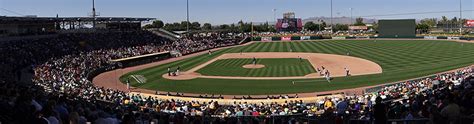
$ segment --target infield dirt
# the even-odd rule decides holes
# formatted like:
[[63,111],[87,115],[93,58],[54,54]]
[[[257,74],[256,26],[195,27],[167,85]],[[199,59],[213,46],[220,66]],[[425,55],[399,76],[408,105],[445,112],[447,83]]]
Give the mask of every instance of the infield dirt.
[[256,52],[252,53],[227,53],[217,57],[203,64],[197,66],[187,71],[181,73],[177,76],[168,76],[168,74],[161,75],[165,78],[173,80],[187,80],[197,78],[204,78],[227,79],[260,79],[271,80],[294,79],[299,79],[320,78],[324,77],[319,73],[313,73],[303,76],[279,77],[247,77],[225,76],[212,76],[202,75],[196,72],[198,70],[218,60],[222,59],[245,58],[299,58],[306,59],[310,62],[314,69],[319,68],[323,74],[323,67],[330,72],[331,77],[339,77],[346,76],[346,72],[345,68],[349,69],[351,75],[362,75],[382,73],[382,68],[376,63],[365,59],[349,56],[329,54],[313,53],[287,52]]

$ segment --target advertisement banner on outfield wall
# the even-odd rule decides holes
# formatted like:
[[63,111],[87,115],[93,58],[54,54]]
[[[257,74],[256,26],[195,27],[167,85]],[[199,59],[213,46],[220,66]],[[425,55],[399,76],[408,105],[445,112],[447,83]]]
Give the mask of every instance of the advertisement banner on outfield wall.
[[332,39],[346,39],[346,37],[332,37]]
[[459,37],[447,37],[448,40],[459,40],[461,38]]
[[300,40],[310,40],[311,37],[309,36],[301,36]]
[[261,41],[272,41],[272,37],[263,37],[262,36]]
[[437,39],[437,36],[424,36],[424,39]]
[[370,37],[368,36],[357,36],[354,38],[359,39],[370,39]]
[[280,40],[285,41],[291,41],[291,36],[285,36],[280,38],[282,39]]

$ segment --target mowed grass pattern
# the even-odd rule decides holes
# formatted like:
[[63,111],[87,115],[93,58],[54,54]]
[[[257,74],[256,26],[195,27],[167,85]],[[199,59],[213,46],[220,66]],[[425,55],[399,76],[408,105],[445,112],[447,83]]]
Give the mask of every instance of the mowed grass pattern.
[[245,77],[281,77],[300,76],[304,76],[311,73],[315,72],[315,70],[307,59],[289,58],[273,58],[269,59],[257,59],[257,64],[262,64],[266,66],[263,68],[257,68],[251,69],[242,67],[243,65],[252,64],[253,59],[224,59],[218,60],[198,70],[197,72],[203,75],[214,76],[222,76]]
[[[123,81],[131,74],[145,75],[148,82],[143,84],[133,83],[132,81],[132,86],[155,90],[177,92],[220,94],[277,94],[324,91],[340,89],[345,89],[380,84],[409,79],[430,75],[439,72],[446,71],[474,64],[474,44],[448,41],[410,40],[359,40],[355,41],[347,40],[334,40],[330,41],[284,42],[258,42],[250,45],[225,49],[216,51],[211,55],[206,54],[166,64],[125,74],[121,79]],[[223,79],[212,79],[200,78],[191,80],[177,81],[164,79],[160,76],[165,73],[168,67],[175,67],[180,66],[182,69],[187,70],[206,62],[224,53],[255,52],[289,52],[290,48],[294,52],[302,52],[321,53],[345,55],[348,51],[351,56],[367,59],[377,63],[382,67],[383,73],[379,74],[345,77],[334,78],[330,84],[319,79],[303,79],[295,81],[306,81],[292,86],[291,82],[296,80],[245,80]],[[284,73],[294,73],[290,71]]]

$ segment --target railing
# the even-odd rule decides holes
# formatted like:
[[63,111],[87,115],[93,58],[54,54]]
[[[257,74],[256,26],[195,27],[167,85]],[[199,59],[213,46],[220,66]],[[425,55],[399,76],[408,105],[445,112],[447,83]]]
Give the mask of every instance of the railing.
[[[186,115],[180,112],[170,113],[161,112],[158,114],[160,118],[156,119],[153,121],[142,121],[148,123],[166,123],[170,122],[177,123],[204,123],[208,124],[221,123],[244,124],[259,124],[263,123],[268,124],[297,124],[295,123],[304,124],[334,124],[338,123],[349,124],[373,124],[375,121],[372,119],[354,119],[344,118],[333,115],[314,115],[310,116],[305,114],[285,115],[279,115],[257,116],[248,115],[242,116],[237,116],[207,115],[197,116]],[[391,119],[387,120],[386,124],[425,124],[431,121],[427,118],[419,118],[417,119]]]

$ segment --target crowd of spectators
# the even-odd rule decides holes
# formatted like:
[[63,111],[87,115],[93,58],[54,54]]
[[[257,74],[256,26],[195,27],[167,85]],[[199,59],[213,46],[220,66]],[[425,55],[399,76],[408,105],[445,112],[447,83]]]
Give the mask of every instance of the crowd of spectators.
[[46,93],[61,94],[64,96],[75,96],[78,98],[90,101],[100,99],[108,101],[113,100],[119,96],[125,96],[124,92],[115,91],[108,89],[95,87],[87,77],[88,73],[98,68],[112,64],[110,60],[166,51],[172,51],[183,52],[187,54],[213,48],[238,44],[243,38],[242,36],[238,37],[226,35],[220,35],[217,33],[205,33],[210,35],[206,37],[201,37],[197,35],[175,41],[166,39],[147,31],[111,32],[84,33],[74,33],[60,34],[58,37],[29,40],[19,40],[2,42],[0,49],[2,53],[0,56],[4,59],[0,63],[0,79],[7,87],[9,83],[17,85],[23,72],[20,70],[26,70],[30,71],[34,74],[32,81],[36,86],[40,86]]
[[330,39],[331,37],[329,36],[354,36],[352,37],[364,36],[368,37],[371,36],[375,36],[375,32],[371,31],[335,31],[334,33],[330,33],[330,31],[329,30],[326,30],[322,31],[308,31],[290,32],[263,32],[255,33],[254,36],[267,37],[273,37],[292,36],[319,36],[322,38],[326,39]]
[[[255,104],[236,102],[231,105],[221,105],[217,101],[205,102],[164,99],[136,94],[129,94],[125,92],[94,86],[86,77],[87,73],[97,68],[111,64],[111,59],[128,57],[163,51],[176,50],[186,54],[218,47],[238,44],[239,38],[216,34],[197,34],[193,36],[187,36],[177,41],[170,41],[150,33],[141,32],[110,32],[94,34],[65,34],[56,38],[27,41],[13,41],[1,45],[0,50],[5,53],[0,56],[9,59],[2,61],[2,72],[0,82],[0,121],[15,123],[74,123],[83,124],[87,122],[100,123],[166,123],[170,122],[179,123],[201,123],[214,122],[227,123],[250,122],[268,122],[275,117],[283,117],[276,121],[284,123],[300,121],[304,119],[320,119],[330,123],[345,122],[353,120],[374,121],[385,121],[389,119],[403,119],[407,120],[421,118],[428,119],[433,123],[462,123],[473,120],[474,112],[474,102],[473,81],[474,68],[470,67],[455,71],[420,79],[412,80],[384,86],[362,95],[339,97],[328,97],[318,102],[310,103],[289,100],[284,103],[265,103]],[[33,85],[23,85],[15,80],[7,79],[6,75],[16,69],[24,68],[25,66],[34,68]],[[289,99],[285,97],[281,99]]]

